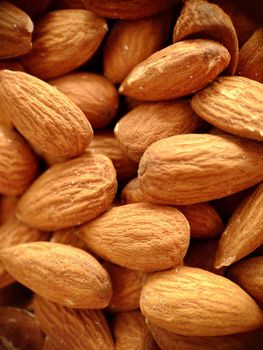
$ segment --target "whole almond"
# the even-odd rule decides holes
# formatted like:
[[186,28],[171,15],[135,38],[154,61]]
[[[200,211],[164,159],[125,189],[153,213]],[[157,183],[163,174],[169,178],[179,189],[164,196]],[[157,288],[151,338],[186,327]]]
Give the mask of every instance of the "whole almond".
[[93,133],[90,125],[87,119],[81,110],[64,95],[55,88],[35,77],[23,72],[13,72],[6,70],[0,71],[0,99],[1,107],[5,112],[6,116],[10,118],[12,122],[19,132],[26,138],[36,151],[45,157],[59,160],[73,157],[82,154],[91,140]]
[[10,3],[6,1],[0,1],[0,40],[1,44],[0,51],[0,59],[19,56],[26,54],[30,51],[32,46],[32,41],[31,43],[33,28],[33,24],[29,16],[23,11],[17,7]]
[[70,98],[83,112],[86,116],[93,128],[102,128],[109,124],[116,115],[118,108],[118,101],[119,99],[117,89],[109,81],[102,76],[94,73],[79,72],[77,73],[72,73],[62,77],[49,81],[50,84],[54,86],[60,91]]
[[177,334],[193,336],[218,336],[248,331],[260,328],[263,324],[263,312],[251,297],[237,285],[223,277],[201,269],[181,266],[169,270],[155,273],[149,276],[142,290],[140,302],[140,306],[143,314],[149,321],[158,326],[169,331]]
[[259,143],[234,137],[222,136],[189,134],[173,136],[156,142],[147,149],[140,161],[138,174],[141,188],[151,202],[157,203],[175,205],[181,204],[182,205],[198,203],[226,196],[257,184],[263,180],[263,146]]
[[53,302],[73,308],[103,308],[107,306],[110,300],[112,291],[110,279],[105,269],[100,265],[96,259],[86,252],[77,248],[62,244],[47,242],[34,242],[30,243],[20,244],[0,251],[0,259],[7,271],[18,281],[40,295]]
[[137,203],[148,202],[147,198],[144,194],[140,188],[139,181],[139,179],[138,178],[134,178],[124,187],[121,193],[121,200],[122,204],[128,204]]
[[230,56],[226,48],[220,44],[210,40],[200,39],[182,41],[169,46],[155,53],[135,67],[129,74],[121,85],[119,91],[125,95],[139,100],[154,101],[166,100],[189,95],[202,88],[215,79],[228,65],[230,60]]
[[[108,79],[114,83],[121,83],[135,66],[155,52],[163,48],[166,42],[168,36],[171,23],[171,17],[170,13],[162,13],[162,14],[144,19],[134,20],[120,20],[115,23],[105,44],[103,58],[104,74]],[[148,45],[144,45],[146,41]]]
[[0,126],[0,193],[8,195],[21,195],[30,185],[37,173],[38,169],[38,162],[36,157],[28,145],[20,136],[17,132]]
[[49,12],[35,22],[33,46],[31,52],[27,55],[23,57],[22,62],[26,69],[29,73],[43,79],[51,79],[70,72],[84,63],[95,53],[107,31],[107,25],[104,19],[97,16],[93,13],[89,11],[78,9],[69,9],[65,10],[60,10]]
[[[192,100],[192,107],[199,116],[215,126],[227,132],[243,137],[263,141],[263,108],[261,104],[263,93],[263,84],[244,77],[221,77],[211,84],[211,85],[195,94]],[[247,95],[247,91],[249,91],[249,95]]]
[[30,17],[34,17],[38,16],[44,12],[47,8],[51,2],[51,0],[11,0],[11,2],[22,9],[27,13],[28,13]]
[[117,187],[115,170],[110,159],[103,155],[98,155],[87,154],[78,158],[54,165],[41,175],[21,198],[18,204],[17,211],[17,217],[23,222],[37,228],[49,231],[62,229],[78,225],[93,219],[105,211],[111,204],[115,196]]
[[135,19],[147,17],[151,16],[164,11],[174,6],[178,3],[178,0],[144,0],[143,2],[139,0],[132,0],[134,1],[126,0],[121,1],[117,0],[83,0],[85,7],[89,10],[93,11],[99,15],[111,18],[130,19]]
[[35,294],[33,305],[35,313],[40,322],[42,330],[44,331],[46,335],[52,339],[53,343],[58,345],[66,350],[78,350],[82,349],[97,350],[113,350],[114,347],[111,334],[106,320],[101,310],[81,310],[68,308],[51,302]]
[[253,193],[244,200],[236,210],[229,221],[227,226],[220,239],[215,261],[215,267],[219,268],[223,266],[228,266],[246,256],[262,244],[263,244],[263,220],[262,216],[263,200],[263,185],[261,183]]
[[111,209],[96,219],[82,226],[78,233],[92,251],[104,259],[127,268],[145,271],[153,271],[165,269],[176,265],[180,263],[185,255],[189,242],[190,230],[188,222],[183,215],[176,208],[158,206],[148,203],[139,203],[116,207]]
[[179,134],[191,133],[192,132],[202,125],[201,119],[194,113],[188,100],[178,99],[177,100],[164,102],[148,103],[141,105],[137,107],[120,119],[120,120],[115,127],[115,134],[124,153],[128,155],[132,159],[138,162],[145,151],[151,144],[163,138]]

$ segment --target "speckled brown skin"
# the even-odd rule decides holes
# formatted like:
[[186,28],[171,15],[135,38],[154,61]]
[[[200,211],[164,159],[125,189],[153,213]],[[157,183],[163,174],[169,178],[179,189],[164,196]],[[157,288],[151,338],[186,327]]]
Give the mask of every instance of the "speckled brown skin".
[[55,345],[66,350],[77,350],[86,348],[92,350],[114,350],[113,342],[109,327],[101,310],[80,310],[68,308],[51,302],[35,294],[33,305],[34,310],[40,323],[42,329]]
[[142,290],[140,302],[140,306],[143,314],[150,322],[160,327],[177,334],[193,336],[215,336],[231,334],[253,330],[263,326],[263,312],[252,298],[243,290],[238,286],[229,280],[223,277],[201,269],[182,266],[165,271],[153,273],[148,279]]
[[99,309],[107,306],[111,298],[112,290],[110,279],[108,274],[104,268],[100,265],[96,259],[86,252],[80,249],[70,246],[62,244],[47,242],[32,242],[18,245],[2,250],[0,254],[0,259],[7,271],[17,280],[35,292],[53,302],[73,308],[90,308]]

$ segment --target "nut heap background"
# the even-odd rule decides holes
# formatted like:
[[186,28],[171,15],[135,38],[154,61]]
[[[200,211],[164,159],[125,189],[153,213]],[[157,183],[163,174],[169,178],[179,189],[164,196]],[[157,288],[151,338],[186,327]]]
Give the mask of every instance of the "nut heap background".
[[263,28],[260,23],[262,5],[259,0],[245,5],[245,1],[217,0],[210,3],[204,0],[121,0],[44,0],[0,1],[0,194],[0,349],[48,350],[261,350],[263,342],[263,186],[263,80]]

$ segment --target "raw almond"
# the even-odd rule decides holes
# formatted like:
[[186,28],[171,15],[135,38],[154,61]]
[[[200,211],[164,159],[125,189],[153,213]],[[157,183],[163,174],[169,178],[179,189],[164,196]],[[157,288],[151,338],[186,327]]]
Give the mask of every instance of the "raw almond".
[[53,230],[57,230],[78,225],[93,219],[105,211],[111,204],[114,198],[117,189],[116,174],[115,170],[109,158],[103,155],[95,154],[87,154],[78,158],[54,165],[41,175],[21,198],[18,204],[17,211],[17,216],[21,221],[34,227],[48,231]]
[[58,344],[54,342],[56,341],[52,341],[54,340],[47,336],[46,335],[45,340],[42,350],[60,350],[61,346],[61,344]]
[[8,272],[17,280],[35,292],[53,302],[73,308],[103,308],[107,306],[110,300],[112,292],[111,284],[109,276],[104,268],[100,265],[96,259],[86,252],[77,248],[62,244],[47,242],[35,242],[31,243],[20,244],[0,251],[0,259]]
[[51,302],[35,294],[33,305],[36,315],[40,322],[42,330],[44,331],[46,335],[52,339],[53,343],[59,345],[59,348],[65,350],[78,350],[82,349],[97,350],[113,350],[114,347],[111,334],[106,320],[101,310],[85,310],[71,309]]
[[76,228],[74,227],[72,227],[67,229],[56,231],[52,234],[52,236],[50,240],[51,242],[64,244],[68,245],[85,250],[86,246],[84,242],[76,235]]
[[180,263],[185,255],[189,242],[190,230],[188,222],[183,215],[176,208],[158,206],[148,203],[140,203],[116,207],[111,209],[93,221],[82,226],[79,231],[79,235],[85,242],[89,248],[102,258],[116,264],[132,269],[147,271],[153,271],[165,269],[176,265]]
[[49,81],[50,84],[54,86],[60,91],[70,98],[83,112],[86,116],[93,128],[102,128],[109,124],[116,115],[118,108],[119,97],[116,88],[106,79],[102,76],[94,73],[79,72],[77,73],[72,73],[62,77]]
[[[162,14],[144,19],[134,20],[120,20],[115,23],[105,44],[103,58],[104,74],[108,79],[114,83],[121,83],[135,66],[155,52],[163,48],[167,40],[171,23],[171,13],[162,13]],[[144,45],[146,41],[148,45]]]
[[69,9],[65,10],[60,10],[49,12],[35,22],[33,46],[31,51],[28,55],[24,56],[22,62],[29,73],[38,77],[44,80],[54,78],[67,73],[78,67],[87,61],[95,53],[107,31],[107,25],[104,19],[97,16],[93,13],[89,11],[76,9]]
[[263,84],[244,77],[222,77],[213,82],[210,86],[195,94],[192,100],[192,107],[199,116],[215,126],[227,132],[243,137],[263,141],[263,108],[261,104],[263,95]]
[[52,157],[53,161],[70,158],[82,154],[91,140],[93,133],[90,125],[87,119],[81,110],[64,95],[55,88],[35,77],[23,72],[13,72],[6,70],[0,71],[0,104],[6,115],[12,122],[16,128],[29,142],[37,152],[47,158]]
[[257,189],[241,203],[232,216],[224,232],[220,239],[215,261],[215,267],[219,268],[223,266],[228,266],[246,256],[262,244],[263,244],[263,219],[262,215],[263,201],[263,183],[257,187]]
[[159,272],[150,275],[142,290],[140,302],[140,306],[143,314],[149,321],[158,326],[169,331],[177,334],[193,336],[218,336],[248,331],[260,328],[263,324],[263,312],[251,297],[238,286],[229,280],[223,277],[201,269],[182,266],[165,271]]
[[124,204],[140,203],[144,202],[148,202],[147,198],[144,194],[140,188],[139,182],[138,178],[134,178],[124,187],[121,193],[121,203]]
[[27,13],[28,13],[30,17],[34,17],[38,16],[44,12],[47,8],[51,2],[51,0],[11,0],[11,2],[22,9]]
[[120,119],[120,120],[115,127],[115,134],[122,150],[126,154],[133,160],[138,162],[147,148],[154,142],[167,137],[179,134],[191,133],[202,125],[202,122],[193,111],[188,100],[178,99],[177,100],[164,102],[148,103],[141,105],[137,107]]
[[226,196],[257,184],[263,180],[263,146],[259,143],[234,137],[222,136],[189,134],[173,136],[156,142],[147,149],[140,161],[138,174],[141,188],[151,202],[164,204],[177,205],[194,204]]
[[202,88],[215,79],[228,65],[230,60],[230,56],[226,48],[212,40],[198,39],[182,41],[169,46],[155,53],[135,67],[129,74],[121,85],[119,91],[125,95],[139,100],[154,101],[166,100],[189,95]]
[[236,31],[230,18],[220,7],[205,0],[185,0],[184,6],[175,26],[173,36],[173,42],[177,42],[185,39],[189,37],[198,37],[210,39],[217,41],[226,47],[231,56],[231,60],[227,69],[229,74],[235,74],[238,62],[238,41]]

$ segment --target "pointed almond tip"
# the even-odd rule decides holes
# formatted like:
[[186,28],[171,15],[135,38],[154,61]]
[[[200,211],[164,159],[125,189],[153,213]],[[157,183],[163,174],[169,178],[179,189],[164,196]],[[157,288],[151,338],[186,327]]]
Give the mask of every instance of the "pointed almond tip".
[[224,268],[222,267],[227,267],[229,266],[236,261],[236,257],[235,256],[231,256],[229,257],[225,257],[220,259],[216,259],[215,264],[214,262],[214,267],[217,269]]
[[121,84],[118,90],[121,95],[124,91],[124,89],[123,84]]

